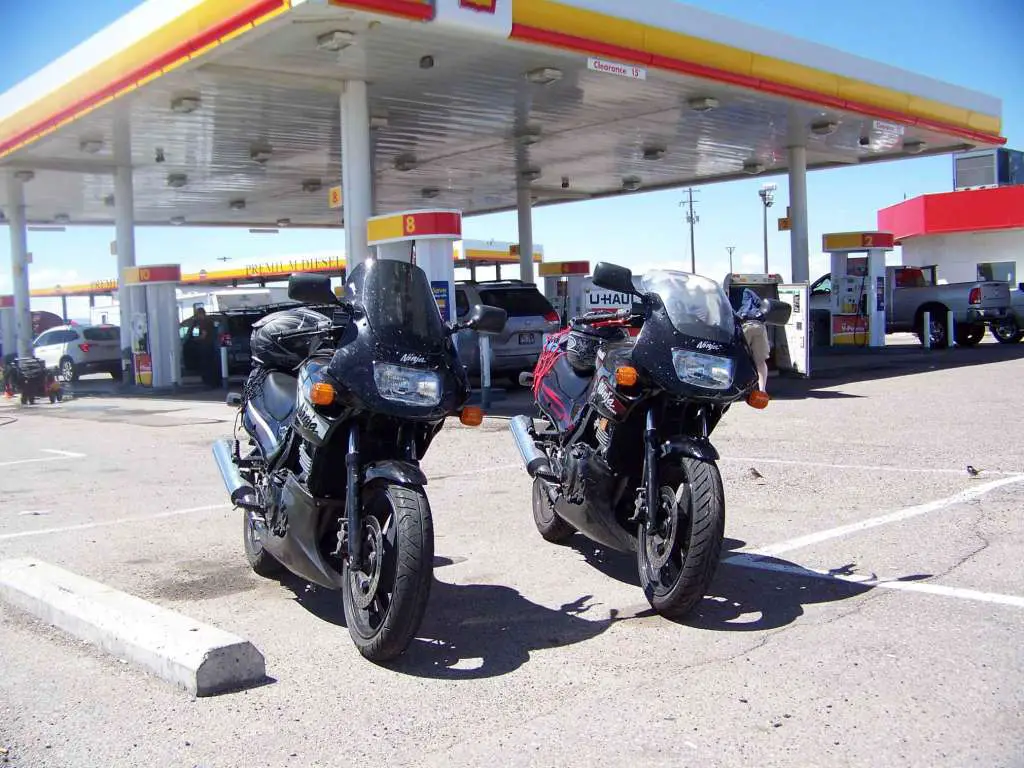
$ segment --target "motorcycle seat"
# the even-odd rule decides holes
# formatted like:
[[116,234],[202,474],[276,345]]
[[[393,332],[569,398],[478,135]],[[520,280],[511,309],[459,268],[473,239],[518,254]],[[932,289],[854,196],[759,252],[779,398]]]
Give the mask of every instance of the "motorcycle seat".
[[262,398],[264,407],[268,415],[279,422],[285,422],[294,411],[298,386],[298,379],[290,375],[272,371],[267,377],[263,385]]

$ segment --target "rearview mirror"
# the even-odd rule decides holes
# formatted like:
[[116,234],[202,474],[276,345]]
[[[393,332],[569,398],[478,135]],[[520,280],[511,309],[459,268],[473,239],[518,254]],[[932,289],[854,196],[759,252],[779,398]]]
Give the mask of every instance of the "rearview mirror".
[[288,296],[292,300],[307,304],[335,304],[339,302],[331,287],[329,276],[325,275],[306,273],[295,273],[290,276],[288,286]]
[[486,334],[498,334],[504,329],[507,319],[507,311],[495,306],[477,304],[473,306],[469,315],[464,323],[464,327]]
[[631,269],[605,262],[600,262],[595,267],[592,279],[593,284],[601,288],[630,295],[636,294],[636,290],[633,284]]

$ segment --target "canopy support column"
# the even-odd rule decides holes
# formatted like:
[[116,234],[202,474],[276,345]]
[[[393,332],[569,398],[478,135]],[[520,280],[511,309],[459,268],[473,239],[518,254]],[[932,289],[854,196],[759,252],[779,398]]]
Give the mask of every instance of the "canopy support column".
[[796,283],[809,281],[809,247],[807,201],[807,183],[806,148],[802,146],[793,146],[788,148],[790,210],[789,214],[791,229],[791,282]]
[[33,340],[28,267],[27,228],[24,195],[24,183],[12,172],[8,179],[8,218],[10,233],[11,265],[12,283],[14,298],[14,318],[16,330],[16,348],[19,357],[29,357]]
[[530,186],[527,182],[520,180],[517,189],[518,237],[520,268],[520,278],[523,282],[534,283],[533,256],[534,249],[532,225],[532,191]]
[[340,103],[342,155],[342,198],[346,253],[346,271],[350,272],[353,267],[369,257],[367,223],[373,212],[373,171],[371,159],[372,149],[370,130],[370,120],[367,83],[361,81],[347,81],[342,84]]
[[127,365],[132,353],[132,319],[135,312],[134,292],[126,279],[126,271],[136,266],[134,230],[134,192],[130,128],[127,119],[115,119],[115,151],[118,161],[115,171],[115,236],[118,273],[118,300],[120,312],[120,332],[123,365]]

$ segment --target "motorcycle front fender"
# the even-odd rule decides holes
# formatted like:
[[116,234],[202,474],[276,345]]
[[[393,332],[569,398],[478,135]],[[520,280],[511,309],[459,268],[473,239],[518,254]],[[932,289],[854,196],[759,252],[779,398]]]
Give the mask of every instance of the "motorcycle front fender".
[[418,465],[412,462],[401,460],[385,460],[367,464],[363,472],[363,486],[375,480],[382,479],[405,485],[418,485],[423,486],[427,484],[427,478]]
[[713,462],[719,460],[720,456],[717,450],[707,438],[684,435],[680,435],[671,438],[663,443],[660,450],[661,457],[680,455],[702,461]]

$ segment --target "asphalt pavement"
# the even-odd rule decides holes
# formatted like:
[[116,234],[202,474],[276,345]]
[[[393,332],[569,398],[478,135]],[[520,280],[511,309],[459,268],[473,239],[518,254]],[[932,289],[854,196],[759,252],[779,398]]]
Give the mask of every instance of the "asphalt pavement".
[[908,766],[1024,766],[1024,575],[1018,557],[1024,543],[1021,385],[1024,360],[798,386],[772,379],[780,396],[763,412],[736,406],[715,434],[727,494],[727,549],[710,594],[690,618],[678,624],[652,614],[637,584],[635,561],[577,538],[567,546],[547,545],[535,531],[530,511],[530,487],[502,418],[489,418],[481,428],[446,427],[424,462],[436,531],[435,581],[421,634],[402,659],[386,668],[363,661],[347,637],[339,595],[296,580],[263,580],[248,570],[242,550],[242,516],[229,508],[208,446],[232,429],[232,411],[214,402],[93,396],[27,408],[0,404],[0,558],[33,556],[251,640],[266,657],[267,683],[243,692],[198,699],[0,602],[0,760],[14,766],[335,766],[345,764],[555,766]]

